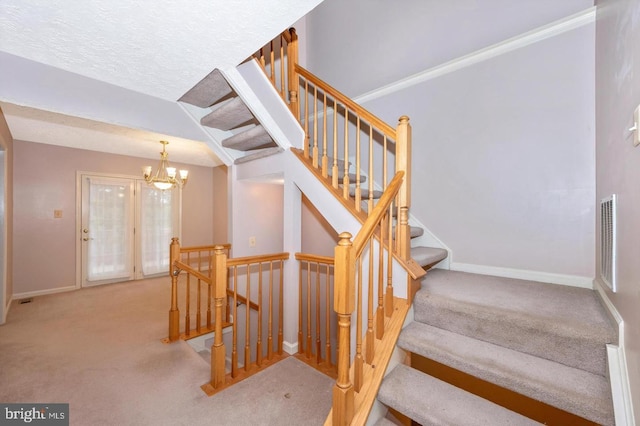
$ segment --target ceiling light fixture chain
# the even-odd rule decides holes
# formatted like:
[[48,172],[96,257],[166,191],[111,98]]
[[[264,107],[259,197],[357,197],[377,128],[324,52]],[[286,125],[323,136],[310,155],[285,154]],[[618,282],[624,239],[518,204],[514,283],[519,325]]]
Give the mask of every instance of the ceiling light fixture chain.
[[163,146],[162,152],[160,152],[161,160],[155,175],[152,174],[152,166],[147,166],[143,167],[143,175],[146,182],[161,190],[172,189],[176,187],[182,187],[186,185],[188,178],[188,170],[180,170],[178,175],[176,167],[171,167],[168,160],[168,154],[166,151],[166,146],[170,143],[167,141],[159,141]]

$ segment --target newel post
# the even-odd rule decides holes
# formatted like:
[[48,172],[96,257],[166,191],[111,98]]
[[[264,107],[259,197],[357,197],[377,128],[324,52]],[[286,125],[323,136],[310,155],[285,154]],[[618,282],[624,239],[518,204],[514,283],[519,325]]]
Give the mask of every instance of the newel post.
[[170,261],[169,274],[171,278],[171,307],[169,313],[169,341],[176,341],[179,337],[179,320],[178,297],[178,276],[180,271],[174,266],[174,262],[180,259],[180,245],[177,237],[173,237],[170,244]]
[[295,28],[290,28],[289,31],[291,39],[287,46],[287,54],[288,80],[289,102],[289,107],[294,116],[300,123],[299,99],[298,101],[299,87],[299,81],[295,70],[295,66],[298,61],[298,39]]
[[408,116],[400,116],[396,131],[396,172],[401,171],[405,172],[404,179],[397,196],[398,220],[398,224],[396,228],[396,236],[397,252],[403,260],[410,258],[410,242],[409,211],[411,200],[411,129]]
[[221,244],[214,247],[213,284],[215,307],[214,316],[215,314],[215,329],[214,342],[211,348],[211,386],[215,389],[225,383],[225,356],[226,352],[223,337],[222,327],[223,307],[226,295],[227,279],[227,264],[226,266],[227,257]]
[[337,362],[338,376],[333,391],[333,425],[349,425],[354,415],[354,389],[349,377],[350,361],[350,350],[351,340],[350,335],[351,315],[355,307],[355,257],[350,233],[344,232],[339,235],[339,241],[334,253],[334,281],[335,285],[334,296],[334,309],[338,316],[338,358]]

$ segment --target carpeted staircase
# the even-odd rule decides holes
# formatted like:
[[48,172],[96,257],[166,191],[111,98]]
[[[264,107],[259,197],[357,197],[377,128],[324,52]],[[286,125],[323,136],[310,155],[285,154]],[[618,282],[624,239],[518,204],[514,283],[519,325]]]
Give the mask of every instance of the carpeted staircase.
[[[414,321],[403,329],[397,345],[411,354],[412,365],[431,374],[400,364],[386,376],[378,395],[379,401],[421,424],[508,425],[533,424],[531,420],[501,406],[507,406],[544,424],[614,424],[613,409],[607,366],[606,343],[617,343],[617,332],[594,290],[442,270],[429,271],[414,300]],[[468,388],[483,397],[474,395],[460,388]],[[451,385],[434,376],[455,384]]]
[[275,142],[264,128],[256,119],[254,115],[241,98],[237,96],[220,71],[214,70],[179,99],[180,102],[184,102],[210,111],[200,119],[201,126],[214,128],[225,131],[230,131],[234,133],[221,142],[223,147],[238,151],[240,155],[236,155],[234,163],[238,164],[282,152],[282,148]]

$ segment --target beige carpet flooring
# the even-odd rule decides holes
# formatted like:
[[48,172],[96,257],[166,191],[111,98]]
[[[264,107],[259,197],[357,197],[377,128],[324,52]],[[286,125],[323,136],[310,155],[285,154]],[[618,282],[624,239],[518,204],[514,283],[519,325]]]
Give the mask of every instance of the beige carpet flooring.
[[323,423],[330,409],[332,380],[301,362],[291,357],[212,397],[207,397],[199,387],[209,379],[209,365],[183,341],[164,345],[161,340],[167,333],[170,281],[166,278],[161,278],[89,288],[67,293],[35,297],[31,303],[23,304],[14,301],[5,325],[0,326],[0,402],[49,403],[70,403],[70,424],[76,425],[319,425]]

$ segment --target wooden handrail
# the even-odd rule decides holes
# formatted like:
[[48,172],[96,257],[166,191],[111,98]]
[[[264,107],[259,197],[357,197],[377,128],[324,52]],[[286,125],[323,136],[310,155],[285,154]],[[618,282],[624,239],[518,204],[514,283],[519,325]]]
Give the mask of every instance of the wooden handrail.
[[314,262],[333,265],[334,263],[334,258],[332,257],[318,255],[305,253],[295,253],[295,259],[302,261]]
[[318,77],[298,64],[294,64],[294,68],[296,73],[300,75],[313,84],[335,98],[348,107],[350,111],[355,113],[366,121],[370,123],[375,127],[381,130],[387,135],[395,139],[396,135],[396,130],[384,121],[379,118],[330,85],[322,80]]
[[254,264],[264,262],[268,262],[278,260],[286,260],[290,258],[290,254],[286,252],[282,252],[282,253],[263,255],[250,256],[238,258],[228,259],[227,262],[227,267],[239,266],[244,265]]
[[400,171],[394,177],[378,202],[353,241],[353,248],[355,252],[355,257],[359,257],[366,245],[373,235],[376,229],[380,223],[383,216],[387,213],[388,209],[398,192],[403,182],[404,172]]

